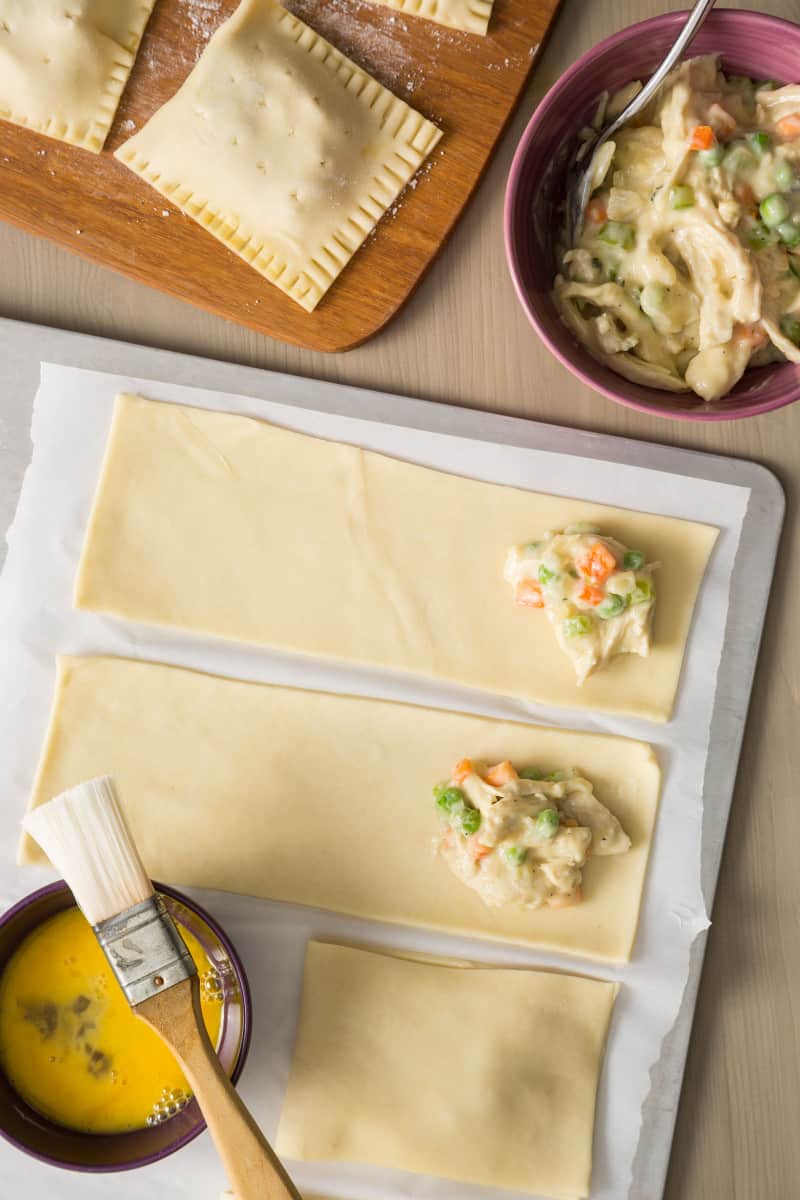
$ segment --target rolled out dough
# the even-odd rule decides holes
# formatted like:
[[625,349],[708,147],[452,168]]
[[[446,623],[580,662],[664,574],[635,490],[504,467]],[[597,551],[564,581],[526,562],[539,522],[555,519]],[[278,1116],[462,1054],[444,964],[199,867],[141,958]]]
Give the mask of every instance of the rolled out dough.
[[[620,738],[563,732],[392,703],[238,682],[161,665],[98,657],[60,659],[54,709],[32,801],[35,806],[88,777],[112,774],[150,875],[165,882],[213,888],[315,906],[374,919],[556,949],[618,962],[628,958],[633,944],[657,806],[660,773],[649,745]],[[433,855],[432,840],[440,825],[431,789],[465,755],[494,762],[508,759],[552,769],[575,765],[594,782],[597,796],[618,816],[634,844],[625,855],[590,858],[584,873],[584,903],[566,910],[489,909]],[[28,839],[22,843],[22,862],[41,861],[41,851]]]
[[617,985],[559,973],[422,963],[313,941],[307,949],[302,1004],[294,1059],[277,1138],[277,1152],[290,1159],[364,1163],[439,1176],[470,1183],[574,1200],[589,1194],[596,1092]]
[[[132,620],[208,633],[235,640],[413,672],[547,704],[616,711],[665,721],[671,713],[696,596],[718,531],[708,526],[484,483],[293,432],[249,418],[120,395],[76,584],[75,605]],[[623,654],[579,687],[543,613],[517,607],[502,571],[508,547],[584,519],[660,564],[653,650],[649,659]]]

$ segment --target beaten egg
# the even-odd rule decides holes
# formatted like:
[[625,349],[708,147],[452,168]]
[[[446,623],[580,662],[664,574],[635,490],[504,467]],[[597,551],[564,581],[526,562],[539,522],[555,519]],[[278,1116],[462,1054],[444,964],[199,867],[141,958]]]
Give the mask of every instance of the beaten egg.
[[[12,1087],[34,1109],[56,1123],[84,1133],[105,1134],[127,1132],[162,1121],[186,1105],[192,1094],[179,1066],[158,1035],[134,1015],[87,921],[76,907],[53,916],[25,938],[9,958],[0,981],[0,1063]],[[202,1012],[212,1045],[218,1045],[222,1016],[222,996],[214,968],[200,943],[184,927],[180,930],[200,974]]]

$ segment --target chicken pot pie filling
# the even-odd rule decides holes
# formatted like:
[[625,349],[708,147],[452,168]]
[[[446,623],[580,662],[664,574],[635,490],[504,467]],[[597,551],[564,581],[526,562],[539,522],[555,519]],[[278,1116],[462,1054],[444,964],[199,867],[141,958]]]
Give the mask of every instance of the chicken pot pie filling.
[[[598,150],[593,165],[594,191],[579,240],[563,253],[554,293],[563,321],[595,357],[633,382],[676,392],[693,391],[709,402],[728,394],[747,368],[784,360],[800,363],[800,84],[785,86],[723,74],[714,55],[688,60],[673,72],[646,113]],[[601,107],[595,124],[622,110],[640,85],[633,84]]]
[[455,766],[451,780],[434,786],[434,799],[442,817],[442,831],[435,841],[436,849],[455,875],[478,893],[486,905],[496,909],[512,903],[528,909],[571,907],[581,901],[582,870],[590,854],[609,855],[626,853],[632,844],[617,818],[594,796],[593,785],[574,768],[548,774],[535,767],[516,768],[508,760],[484,770],[466,758]]
[[589,676],[618,654],[631,653],[646,657],[650,654],[652,623],[656,599],[653,574],[656,564],[647,564],[646,557],[639,549],[631,549],[587,523],[575,523],[558,532],[547,532],[541,540],[515,546],[508,552],[504,577],[512,584],[517,605],[544,609],[555,631],[558,644],[573,663],[579,685]]
[[483,35],[487,33],[493,8],[494,0],[373,0],[373,2],[389,7],[406,15],[426,18],[447,27]]
[[70,0],[0,0],[0,118],[97,153],[102,149],[131,70],[155,0]]
[[442,132],[273,0],[244,0],[233,16],[218,30],[180,91],[135,135],[115,152],[119,159],[310,313],[438,142]]

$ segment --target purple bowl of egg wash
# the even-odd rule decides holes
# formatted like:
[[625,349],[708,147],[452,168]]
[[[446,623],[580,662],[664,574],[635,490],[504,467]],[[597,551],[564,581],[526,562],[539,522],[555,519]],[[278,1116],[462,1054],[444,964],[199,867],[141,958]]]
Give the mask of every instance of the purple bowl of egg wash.
[[[710,404],[688,394],[673,394],[626,380],[593,358],[562,323],[551,294],[557,267],[554,257],[557,234],[562,224],[566,174],[581,126],[590,124],[603,91],[613,94],[634,80],[648,78],[663,59],[686,19],[687,12],[676,12],[641,22],[612,35],[582,56],[555,84],[540,103],[519,144],[509,173],[504,212],[506,254],[515,290],[530,323],[555,357],[582,382],[610,399],[644,413],[682,420],[716,421],[760,415],[800,400],[800,367],[787,363],[749,370],[729,395]],[[713,11],[690,47],[688,57],[717,54],[726,73],[789,83],[800,82],[800,25],[756,12],[724,9]]]
[[[66,884],[58,882],[42,888],[22,900],[0,918],[0,1134],[16,1148],[50,1165],[90,1173],[123,1171],[158,1162],[190,1142],[205,1130],[205,1122],[172,1057],[155,1034],[133,1016],[120,988],[117,1006],[116,985],[90,928],[80,913]],[[234,1082],[239,1078],[249,1049],[253,1006],[243,964],[227,935],[202,907],[172,888],[155,883],[198,965],[204,1019],[222,1064]],[[80,956],[101,954],[90,982],[84,981],[74,948],[79,947]],[[117,1060],[102,1035],[112,1038],[119,1027],[133,1034],[129,1047],[120,1046]],[[49,1066],[64,1073],[60,1087],[47,1078]],[[152,1070],[139,1073],[134,1068],[148,1054]],[[109,1101],[98,1105],[91,1092],[92,1084]],[[130,1077],[128,1089],[121,1086],[125,1072]],[[39,986],[36,978],[51,964]],[[84,960],[92,968],[94,957]]]

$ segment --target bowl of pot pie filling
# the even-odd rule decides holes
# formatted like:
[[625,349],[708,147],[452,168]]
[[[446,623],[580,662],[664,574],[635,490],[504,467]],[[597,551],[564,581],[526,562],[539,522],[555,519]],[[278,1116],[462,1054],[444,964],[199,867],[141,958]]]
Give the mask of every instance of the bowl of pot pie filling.
[[[647,110],[592,156],[591,135],[619,112],[652,73],[676,37],[685,14],[673,13],[627,28],[590,50],[564,75],[541,102],[518,147],[509,177],[505,216],[506,249],[515,289],[533,327],[558,360],[593,389],[636,410],[680,419],[719,420],[757,415],[800,399],[800,26],[755,12],[715,11]],[[569,236],[565,201],[570,178],[583,165],[591,164],[593,192],[579,237]]]
[[[184,1146],[204,1130],[205,1122],[176,1061],[155,1033],[133,1015],[91,929],[64,883],[53,883],[27,896],[0,918],[0,1134],[20,1150],[51,1165],[91,1173],[122,1171],[156,1162]],[[204,1023],[225,1069],[235,1083],[243,1068],[250,1042],[251,1000],[243,965],[224,932],[200,906],[171,888],[156,884],[197,966]]]

